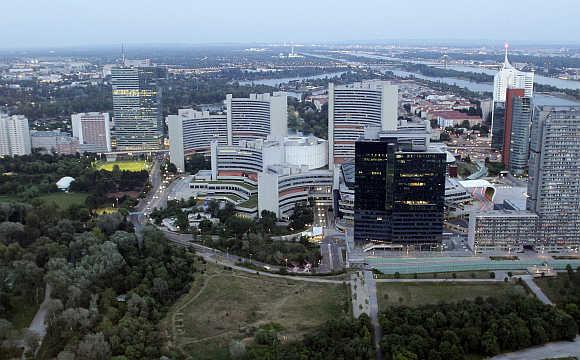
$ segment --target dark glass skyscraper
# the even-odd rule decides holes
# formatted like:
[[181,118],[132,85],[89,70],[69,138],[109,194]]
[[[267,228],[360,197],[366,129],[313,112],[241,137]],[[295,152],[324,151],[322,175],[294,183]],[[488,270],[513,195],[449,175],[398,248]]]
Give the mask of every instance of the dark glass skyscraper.
[[159,80],[164,77],[164,69],[156,67],[133,67],[124,66],[112,68],[112,81],[114,125],[112,144],[115,150],[120,151],[151,150],[161,149],[163,144],[163,127],[161,107],[161,89],[159,85]]
[[429,246],[440,243],[442,239],[446,164],[443,152],[422,147],[417,148],[409,144],[399,144],[396,138],[382,138],[379,140],[365,141],[357,141],[355,145],[355,204],[354,239],[356,244],[361,245],[371,242],[381,242],[406,245]]

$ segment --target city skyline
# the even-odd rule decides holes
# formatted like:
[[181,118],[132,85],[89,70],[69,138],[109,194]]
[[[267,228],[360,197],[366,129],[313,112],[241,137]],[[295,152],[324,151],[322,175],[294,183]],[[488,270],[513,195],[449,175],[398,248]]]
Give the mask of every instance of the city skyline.
[[[542,42],[579,43],[575,34],[580,33],[580,26],[575,18],[579,5],[571,0],[556,0],[548,3],[538,0],[507,3],[496,0],[489,1],[475,11],[468,11],[463,2],[456,0],[434,3],[422,0],[414,3],[412,9],[407,3],[383,3],[375,0],[353,3],[331,3],[327,1],[312,3],[301,0],[293,2],[293,7],[281,8],[277,4],[260,0],[241,4],[229,0],[220,4],[209,2],[190,2],[179,0],[135,6],[137,1],[115,2],[109,0],[88,4],[65,0],[59,0],[48,3],[34,4],[11,2],[3,5],[4,13],[26,15],[27,22],[25,31],[11,31],[16,28],[23,29],[22,16],[7,16],[0,27],[0,48],[88,46],[122,43],[135,44],[210,44],[214,43],[307,42],[386,41],[390,39],[460,40],[529,41]],[[151,24],[159,23],[159,16],[172,21],[162,21],[162,26],[152,28]]]

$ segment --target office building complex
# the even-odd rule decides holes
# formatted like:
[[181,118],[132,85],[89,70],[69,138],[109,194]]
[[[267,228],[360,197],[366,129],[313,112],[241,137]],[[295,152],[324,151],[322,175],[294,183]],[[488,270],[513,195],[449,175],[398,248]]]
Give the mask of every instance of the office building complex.
[[108,113],[91,112],[89,113],[79,113],[71,115],[73,136],[78,139],[80,152],[98,153],[111,152],[110,122]]
[[75,154],[79,152],[79,143],[78,139],[70,135],[59,130],[55,130],[53,131],[30,131],[32,149],[39,149],[41,152],[54,154],[71,155]]
[[157,67],[131,67],[124,66],[112,68],[112,84],[114,123],[113,140],[113,148],[118,151],[160,150],[163,145],[163,129],[161,107],[161,90],[159,82],[165,75],[164,69]]
[[428,248],[442,242],[445,187],[446,155],[438,148],[414,145],[410,143],[399,143],[396,136],[390,135],[371,140],[365,139],[356,142],[355,174],[354,223],[354,238],[355,244],[364,246],[370,242],[377,242],[398,245],[411,245]]
[[14,115],[10,116],[0,113],[0,155],[5,156],[26,155],[31,153],[31,139],[30,137],[28,119],[22,115]]
[[177,115],[170,115],[165,119],[168,126],[171,162],[175,164],[180,172],[184,171],[184,157],[190,154],[200,152],[209,152],[212,141],[217,140],[220,145],[238,146],[243,142],[258,140],[265,140],[269,137],[274,138],[286,137],[288,131],[287,126],[287,95],[284,91],[271,94],[252,94],[247,98],[233,98],[231,94],[227,95],[224,102],[227,112],[223,114],[211,114],[207,111],[198,111],[191,109],[180,109]]
[[527,209],[536,213],[539,217],[539,234],[542,246],[550,248],[561,249],[580,245],[580,111],[580,106],[544,106],[535,106],[532,122],[530,146],[529,175]]
[[173,164],[175,164],[179,172],[185,172],[185,164],[184,160],[185,156],[195,153],[209,151],[212,143],[215,139],[221,145],[227,145],[228,137],[227,116],[224,114],[211,114],[207,111],[198,111],[191,109],[179,109],[177,115],[171,115],[167,116],[166,121],[168,128],[170,159]]
[[335,164],[341,164],[355,157],[355,143],[357,139],[364,135],[365,128],[370,126],[377,127],[383,130],[395,130],[397,126],[398,108],[398,87],[382,81],[368,81],[361,83],[357,83],[341,86],[336,86],[332,83],[329,84],[329,106],[328,110],[329,148],[329,168],[333,168]]
[[529,144],[530,130],[532,111],[532,102],[530,97],[526,97],[523,89],[513,89],[509,88],[506,93],[506,104],[505,109],[502,154],[502,160],[505,167],[512,173],[518,175],[523,175],[527,170],[529,154]]
[[238,145],[241,140],[249,140],[264,139],[271,135],[278,137],[287,135],[287,93],[283,92],[276,92],[272,94],[252,94],[247,98],[234,98],[230,93],[226,97],[225,103],[227,111],[227,122],[228,144],[233,145]]
[[468,246],[476,253],[506,253],[523,251],[525,246],[534,246],[536,241],[537,234],[538,216],[532,212],[527,211],[505,210],[491,210],[483,212],[472,212],[469,217]]
[[500,71],[494,76],[493,99],[494,104],[492,110],[492,147],[502,151],[503,143],[503,135],[505,115],[505,107],[507,88],[524,89],[524,96],[531,99],[533,95],[534,72],[523,72],[518,70],[509,63],[507,52],[508,48],[506,43],[505,52],[505,58],[504,63]]

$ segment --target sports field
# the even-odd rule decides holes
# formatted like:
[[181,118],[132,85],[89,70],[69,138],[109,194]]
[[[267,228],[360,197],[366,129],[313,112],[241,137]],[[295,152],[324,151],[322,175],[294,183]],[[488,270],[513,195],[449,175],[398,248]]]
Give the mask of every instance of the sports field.
[[100,170],[112,171],[115,165],[118,165],[121,171],[125,171],[136,172],[144,170],[148,170],[150,167],[150,163],[146,161],[142,160],[122,160],[124,161],[104,162],[99,162],[95,163],[95,169]]

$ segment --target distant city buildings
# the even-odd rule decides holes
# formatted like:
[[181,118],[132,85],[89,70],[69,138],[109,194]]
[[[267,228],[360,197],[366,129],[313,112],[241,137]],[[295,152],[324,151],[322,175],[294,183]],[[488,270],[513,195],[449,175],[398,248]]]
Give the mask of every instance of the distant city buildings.
[[118,151],[160,150],[163,145],[163,128],[161,108],[161,88],[159,82],[165,75],[165,69],[158,67],[144,67],[120,66],[111,69],[112,77],[113,109],[114,117],[113,148]]
[[504,137],[505,105],[506,101],[507,89],[511,88],[518,89],[523,89],[525,97],[532,98],[533,94],[534,76],[534,72],[523,72],[518,70],[509,63],[507,52],[508,48],[506,43],[505,54],[505,59],[502,68],[494,77],[493,93],[492,126],[492,147],[502,151]]
[[506,90],[506,96],[505,117],[503,134],[502,159],[505,169],[516,175],[524,175],[527,171],[528,165],[530,130],[532,114],[532,98],[525,96],[525,89],[510,89]]
[[111,150],[110,122],[108,113],[91,112],[89,113],[79,113],[71,115],[73,136],[78,139],[80,152],[101,153],[112,151]]
[[535,106],[531,130],[528,192],[527,209],[539,215],[539,232],[540,246],[557,249],[563,249],[580,246],[580,114],[580,106]]
[[73,155],[79,152],[79,140],[67,133],[61,132],[60,130],[48,131],[33,131],[30,131],[31,143],[32,149],[37,149],[44,153],[67,155]]
[[366,82],[336,86],[332,83],[329,84],[328,114],[329,148],[329,168],[333,168],[335,164],[341,164],[355,158],[355,143],[357,139],[364,135],[365,128],[370,126],[377,127],[383,130],[395,130],[397,126],[398,110],[398,87],[383,81],[364,81]]
[[411,141],[400,141],[396,135],[396,131],[371,140],[367,138],[356,141],[354,216],[354,243],[363,246],[369,243],[385,243],[397,246],[411,245],[420,248],[429,248],[442,242],[445,187],[446,155],[438,148],[418,144]]
[[31,141],[28,120],[24,115],[14,115],[10,116],[5,114],[0,113],[0,155],[4,156],[27,155],[31,153]]

